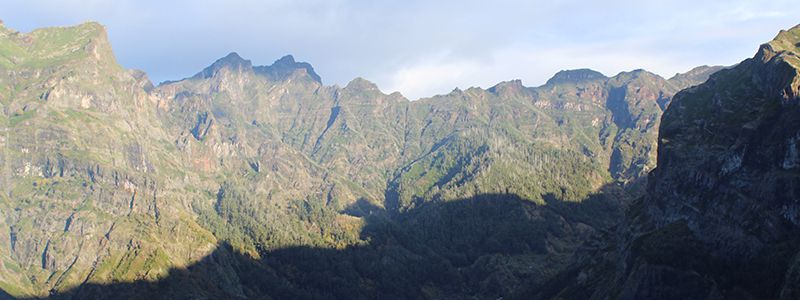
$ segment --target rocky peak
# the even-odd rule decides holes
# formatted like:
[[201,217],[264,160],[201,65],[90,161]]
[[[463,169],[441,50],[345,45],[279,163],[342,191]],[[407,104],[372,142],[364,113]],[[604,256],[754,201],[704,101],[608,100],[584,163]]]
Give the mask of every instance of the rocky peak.
[[296,62],[292,55],[286,55],[279,59],[269,66],[258,66],[254,68],[256,73],[264,75],[275,81],[286,80],[295,74],[302,73],[318,83],[322,83],[320,76],[316,73],[311,65],[305,62]]
[[665,79],[658,75],[643,69],[636,69],[636,70],[621,72],[610,79],[614,81],[623,82],[630,82],[638,80],[651,81],[664,81]]
[[785,100],[795,99],[800,97],[800,77],[798,75],[800,68],[800,24],[788,30],[783,30],[771,41],[761,46],[758,52],[754,58],[758,63],[756,68],[758,68],[763,64],[763,69],[759,74],[763,83],[766,84],[782,98]]
[[227,55],[217,60],[211,65],[200,72],[193,76],[193,78],[199,78],[203,79],[212,77],[216,74],[221,70],[225,69],[242,71],[251,69],[252,65],[250,60],[246,60],[241,57],[235,52],[232,52]]
[[376,84],[373,83],[363,78],[359,77],[357,77],[349,82],[345,87],[344,89],[348,90],[367,91],[379,91],[379,89]]
[[546,85],[549,85],[565,83],[577,83],[601,79],[606,79],[607,77],[601,73],[590,69],[576,69],[572,70],[563,70],[558,72],[550,79],[546,83]]
[[[53,27],[38,29],[28,33],[22,33],[0,26],[0,41],[8,45],[0,49],[0,65],[23,65],[34,66],[60,64],[77,61],[85,67],[96,66],[116,66],[116,61],[108,39],[105,27],[95,22],[87,22],[79,25],[66,27]],[[9,64],[3,63],[4,59],[12,63]],[[87,63],[86,59],[93,60],[93,62]]]
[[523,96],[528,94],[528,90],[522,83],[518,78],[514,80],[502,82],[488,89],[488,92],[492,93],[498,96],[505,97],[516,97]]
[[525,88],[522,83],[520,79],[517,79],[513,80],[501,82],[490,88],[489,89],[490,92],[494,92],[496,91],[509,89],[514,90],[524,89]]
[[106,28],[102,25],[96,22],[87,22],[71,28],[65,28],[69,31],[64,34],[76,34],[82,37],[79,39],[83,45],[83,49],[89,56],[99,62],[105,62],[116,66],[116,59],[111,46]]
[[800,25],[799,25],[787,30],[781,30],[775,38],[771,41],[762,46],[761,50],[763,50],[766,45],[771,50],[777,54],[781,54],[786,53],[797,55],[798,49],[800,45]]

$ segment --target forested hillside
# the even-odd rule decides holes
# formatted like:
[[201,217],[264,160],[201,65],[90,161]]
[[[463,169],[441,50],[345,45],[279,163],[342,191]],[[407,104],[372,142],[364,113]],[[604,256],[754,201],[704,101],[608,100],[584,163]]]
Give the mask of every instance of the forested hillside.
[[368,80],[356,78],[344,87],[324,85],[311,65],[286,56],[267,66],[256,66],[232,52],[191,77],[154,86],[143,72],[122,68],[116,61],[104,28],[94,22],[71,27],[48,28],[22,33],[0,26],[0,146],[0,186],[0,288],[13,297],[107,297],[200,298],[377,298],[498,298],[541,284],[570,264],[579,245],[622,219],[622,208],[643,192],[643,176],[655,167],[658,129],[663,111],[677,91],[702,82],[720,67],[701,67],[669,79],[639,69],[609,77],[589,69],[561,71],[540,87],[526,87],[517,79],[488,88],[455,89],[449,94],[411,101],[398,93],[386,94]]

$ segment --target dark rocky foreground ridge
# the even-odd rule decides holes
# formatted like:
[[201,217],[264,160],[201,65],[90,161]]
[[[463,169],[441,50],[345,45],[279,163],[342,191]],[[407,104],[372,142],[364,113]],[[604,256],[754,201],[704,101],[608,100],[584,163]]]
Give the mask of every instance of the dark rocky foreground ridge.
[[[3,106],[2,196],[0,203],[0,287],[9,297],[94,298],[490,298],[507,297],[618,298],[791,297],[793,284],[783,280],[792,251],[794,185],[792,106],[796,99],[797,29],[784,33],[759,51],[760,56],[713,76],[709,83],[672,95],[704,80],[719,67],[702,67],[668,80],[640,69],[611,77],[589,70],[562,71],[541,87],[529,88],[514,80],[487,89],[473,88],[411,102],[397,93],[386,95],[366,79],[355,79],[345,87],[325,86],[310,65],[286,56],[270,66],[256,66],[232,52],[192,77],[154,87],[142,72],[125,70],[116,63],[102,27],[89,22],[76,27],[43,29],[23,34],[0,26],[0,102]],[[657,144],[659,165],[644,189],[644,175],[655,166]],[[764,275],[761,281],[743,281],[750,270]],[[780,168],[761,158],[782,157]],[[729,267],[745,256],[747,268]],[[663,108],[667,111],[657,139]]]
[[613,232],[606,234],[601,250],[584,252],[584,260],[546,285],[532,288],[528,296],[541,298],[592,299],[638,299],[659,298],[682,299],[797,299],[800,295],[798,276],[800,176],[798,169],[797,142],[800,124],[800,25],[789,30],[780,32],[774,40],[761,46],[756,55],[733,68],[717,72],[705,83],[678,93],[664,114],[659,132],[658,167],[650,173],[645,196],[633,203],[626,213],[625,221]]

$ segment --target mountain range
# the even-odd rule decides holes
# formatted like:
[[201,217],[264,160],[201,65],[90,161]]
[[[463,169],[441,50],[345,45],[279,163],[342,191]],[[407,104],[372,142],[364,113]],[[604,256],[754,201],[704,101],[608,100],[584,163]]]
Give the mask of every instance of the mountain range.
[[391,298],[624,298],[796,298],[797,165],[798,53],[800,26],[783,32],[760,48],[756,56],[730,68],[701,66],[668,79],[640,69],[608,77],[591,69],[563,70],[539,87],[527,87],[517,80],[410,101],[398,93],[386,94],[366,79],[356,78],[344,87],[324,85],[312,66],[288,55],[267,66],[258,66],[232,52],[190,77],[153,86],[144,72],[122,68],[116,61],[104,27],[94,22],[71,27],[43,28],[25,34],[0,26],[0,102],[2,106],[0,166],[0,287],[8,298],[258,298],[262,299]]

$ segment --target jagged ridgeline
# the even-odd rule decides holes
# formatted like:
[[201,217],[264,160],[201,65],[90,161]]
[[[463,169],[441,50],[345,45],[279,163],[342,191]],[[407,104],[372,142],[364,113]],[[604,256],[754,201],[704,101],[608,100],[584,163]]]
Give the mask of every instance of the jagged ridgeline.
[[255,66],[233,52],[191,77],[153,86],[144,73],[118,66],[102,25],[90,22],[79,26],[41,29],[25,34],[0,26],[0,173],[0,288],[12,297],[103,297],[263,297],[344,298],[407,297],[462,298],[468,295],[496,298],[544,281],[567,265],[579,243],[621,218],[621,205],[639,193],[637,179],[655,166],[657,133],[662,112],[675,92],[703,81],[719,67],[701,67],[668,80],[640,69],[610,77],[591,70],[561,71],[541,87],[524,87],[519,80],[501,83],[489,89],[471,88],[411,102],[398,93],[384,94],[371,82],[358,78],[343,87],[324,85],[312,66],[287,56],[268,66]]

